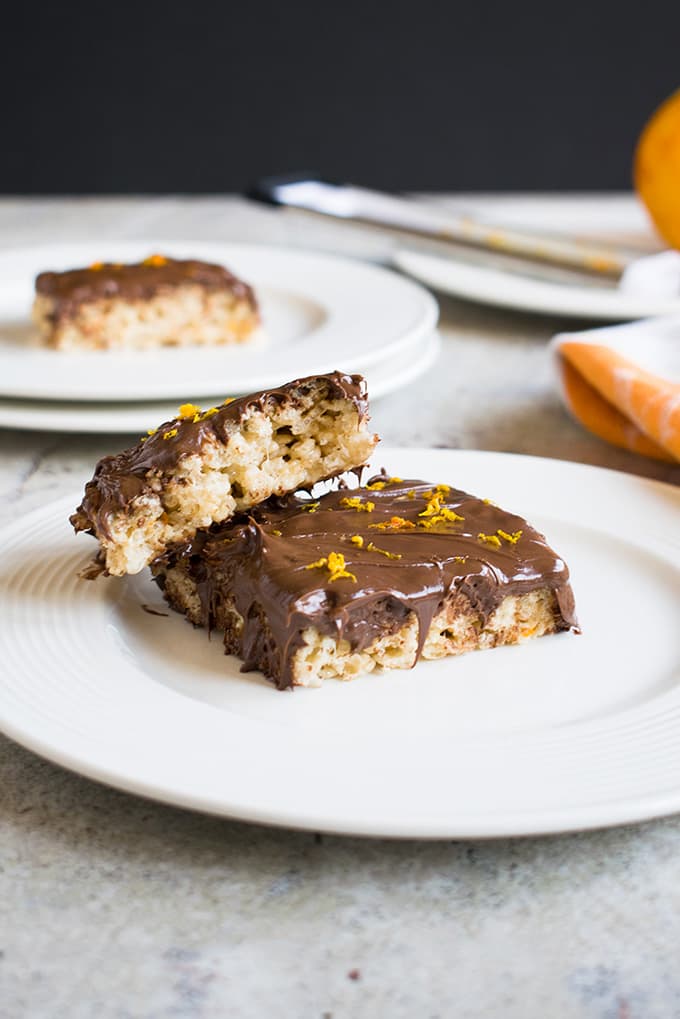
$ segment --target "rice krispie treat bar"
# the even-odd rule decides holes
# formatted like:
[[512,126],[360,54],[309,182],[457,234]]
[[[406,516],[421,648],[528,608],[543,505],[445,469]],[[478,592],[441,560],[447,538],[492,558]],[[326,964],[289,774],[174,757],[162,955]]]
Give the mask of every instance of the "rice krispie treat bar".
[[378,440],[369,430],[365,381],[361,376],[335,373],[295,381],[274,389],[231,400],[205,411],[189,404],[182,406],[178,417],[149,432],[136,446],[101,460],[71,521],[76,531],[88,531],[100,541],[99,563],[107,573],[118,575],[138,573],[171,544],[189,540],[197,530],[229,519],[235,512],[248,509],[274,495],[289,493],[365,464]]
[[259,669],[280,688],[320,685],[325,678],[348,679],[376,668],[411,668],[420,658],[431,659],[497,646],[577,627],[568,567],[524,519],[447,485],[379,476],[358,490],[339,490],[314,500],[296,495],[258,507],[227,525],[197,534],[190,542],[170,550],[151,567],[167,601],[197,625],[224,630],[226,652],[240,656],[244,671]]
[[95,263],[86,268],[60,272],[44,272],[37,277],[33,316],[46,346],[65,351],[94,350],[141,350],[169,346],[213,345],[242,343],[249,340],[259,325],[258,308],[253,289],[222,266],[195,260],[176,260],[160,255],[153,255],[138,264]]

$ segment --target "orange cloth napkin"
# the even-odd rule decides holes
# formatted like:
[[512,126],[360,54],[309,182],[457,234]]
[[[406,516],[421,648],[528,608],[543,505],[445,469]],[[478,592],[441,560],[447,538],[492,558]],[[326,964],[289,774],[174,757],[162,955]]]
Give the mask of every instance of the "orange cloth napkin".
[[654,458],[671,462],[680,461],[680,317],[643,320],[625,325],[556,336],[553,343],[562,395],[568,409],[585,427],[610,443]]

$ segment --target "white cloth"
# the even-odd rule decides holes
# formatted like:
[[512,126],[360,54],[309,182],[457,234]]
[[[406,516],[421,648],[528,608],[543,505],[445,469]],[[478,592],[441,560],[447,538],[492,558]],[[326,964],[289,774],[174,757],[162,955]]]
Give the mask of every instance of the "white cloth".
[[644,256],[632,262],[623,273],[619,285],[621,291],[631,295],[665,299],[670,299],[680,296],[680,252],[670,250],[649,256]]

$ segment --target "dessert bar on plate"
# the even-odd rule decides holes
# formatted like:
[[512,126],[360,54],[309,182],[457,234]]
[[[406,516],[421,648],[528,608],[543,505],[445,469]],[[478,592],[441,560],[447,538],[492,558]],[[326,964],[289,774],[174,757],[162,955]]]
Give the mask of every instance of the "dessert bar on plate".
[[107,572],[116,575],[139,572],[171,544],[189,539],[197,530],[229,519],[236,511],[249,509],[273,495],[284,495],[359,466],[367,462],[378,438],[367,430],[367,399],[364,378],[336,373],[298,380],[274,389],[235,399],[204,411],[190,404],[182,406],[178,417],[153,430],[132,448],[101,460],[71,521],[76,530],[92,532],[100,542],[100,563]]
[[[240,656],[244,669],[259,669],[280,688],[320,685],[327,677],[347,678],[381,668],[411,668],[416,662],[524,640],[577,627],[567,566],[541,535],[522,518],[444,483],[402,479],[382,473],[360,488],[348,488],[342,473],[360,474],[378,439],[369,432],[365,383],[361,377],[335,373],[307,378],[203,411],[190,405],[127,451],[101,460],[71,521],[77,531],[86,530],[98,537],[101,551],[86,575],[139,573],[148,564],[167,601],[196,625],[224,631],[226,652]],[[324,481],[324,491],[311,490]]]
[[62,272],[44,272],[37,276],[33,316],[45,345],[63,351],[102,350],[140,350],[171,346],[214,345],[243,343],[253,336],[260,323],[257,303],[253,289],[222,266],[197,260],[176,260],[160,255],[153,255],[138,264],[126,264],[95,262],[88,267]]
[[240,656],[244,670],[259,669],[280,688],[319,685],[326,678],[348,679],[377,668],[411,668],[419,658],[433,659],[525,640],[577,626],[568,568],[526,520],[447,485],[378,476],[361,489],[337,489],[317,499],[297,495],[267,503],[166,553],[151,568],[168,602],[196,625],[224,630],[226,652]]

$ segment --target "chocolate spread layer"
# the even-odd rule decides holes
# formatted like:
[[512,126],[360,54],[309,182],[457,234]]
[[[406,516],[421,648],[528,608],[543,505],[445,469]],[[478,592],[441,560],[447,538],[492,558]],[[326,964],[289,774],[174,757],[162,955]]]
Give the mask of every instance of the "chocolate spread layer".
[[341,489],[314,500],[297,495],[267,502],[227,524],[202,533],[159,560],[159,585],[163,586],[162,569],[181,562],[198,587],[205,626],[213,626],[219,600],[230,597],[245,623],[230,648],[244,660],[243,671],[261,666],[281,690],[292,685],[291,663],[307,626],[348,642],[354,651],[366,648],[380,635],[400,629],[413,612],[418,618],[420,655],[432,621],[449,593],[461,594],[461,612],[476,612],[482,629],[504,597],[548,587],[556,595],[556,628],[562,630],[578,627],[567,565],[524,519],[459,490],[416,480],[387,479],[380,475],[358,490]]
[[172,475],[182,458],[199,452],[205,443],[212,436],[225,445],[239,428],[244,418],[254,409],[267,414],[286,404],[298,405],[313,391],[316,400],[347,400],[356,406],[360,423],[368,419],[368,404],[366,384],[362,376],[334,372],[325,375],[313,376],[288,383],[280,387],[229,400],[217,407],[201,413],[193,406],[186,415],[164,423],[134,446],[118,454],[104,457],[97,463],[92,480],[86,484],[83,501],[70,519],[75,531],[91,531],[97,535],[109,535],[108,523],[111,516],[125,510],[135,499],[162,486],[165,478]]
[[258,310],[253,289],[222,266],[197,260],[177,260],[156,255],[136,264],[96,263],[88,267],[61,272],[44,272],[37,276],[35,285],[37,293],[51,299],[54,305],[50,316],[55,320],[72,317],[83,304],[106,299],[120,299],[128,301],[146,301],[160,293],[185,285],[197,285],[208,290],[227,290],[235,297],[248,302],[253,310]]

